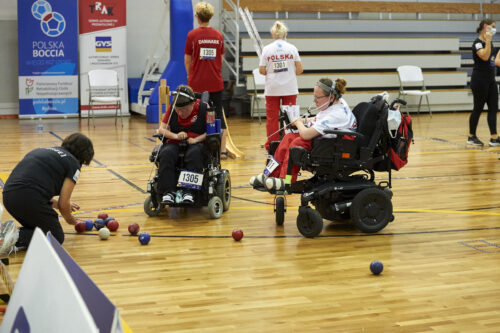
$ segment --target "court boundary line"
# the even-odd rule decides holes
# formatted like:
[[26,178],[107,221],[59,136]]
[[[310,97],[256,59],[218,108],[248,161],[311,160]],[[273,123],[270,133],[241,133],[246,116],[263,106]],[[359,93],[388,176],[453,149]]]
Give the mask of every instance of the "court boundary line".
[[[363,237],[390,236],[418,235],[425,234],[434,234],[451,233],[468,232],[490,230],[500,230],[500,227],[487,227],[483,228],[455,229],[446,230],[424,231],[407,232],[385,233],[352,234],[332,235],[320,235],[313,238],[340,238]],[[180,238],[203,239],[229,239],[233,237],[230,235],[225,236],[191,235],[149,235],[153,238]],[[301,238],[308,239],[301,235],[279,235],[269,236],[261,235],[259,236],[245,235],[244,238],[259,239],[284,238]],[[122,237],[137,237],[137,235],[123,234]]]

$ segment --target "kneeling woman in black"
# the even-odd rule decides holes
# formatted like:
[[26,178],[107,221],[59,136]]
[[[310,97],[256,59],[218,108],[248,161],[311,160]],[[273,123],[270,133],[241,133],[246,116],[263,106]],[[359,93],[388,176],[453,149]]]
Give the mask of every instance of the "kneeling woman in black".
[[70,201],[72,193],[80,175],[82,164],[89,165],[94,155],[93,145],[90,139],[79,133],[74,133],[65,138],[60,147],[38,148],[28,153],[15,167],[5,184],[3,191],[3,201],[5,209],[22,225],[16,245],[18,247],[27,247],[37,226],[45,233],[49,231],[62,244],[64,240],[64,233],[58,218],[58,213],[53,209],[58,209],[62,216],[68,224],[75,225],[77,221],[71,212],[79,209],[78,205]]

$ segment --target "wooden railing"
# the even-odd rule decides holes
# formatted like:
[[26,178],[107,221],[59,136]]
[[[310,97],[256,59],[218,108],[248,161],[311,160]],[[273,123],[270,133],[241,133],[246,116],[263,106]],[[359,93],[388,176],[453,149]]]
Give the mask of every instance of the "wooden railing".
[[488,14],[500,14],[500,4],[483,4],[483,13]]
[[[250,11],[259,12],[352,12],[373,12],[396,13],[435,13],[458,14],[481,14],[481,5],[478,3],[450,3],[416,2],[360,1],[338,1],[304,0],[300,1],[296,0],[240,0],[240,7],[244,8],[247,7]],[[500,4],[483,4],[483,13],[500,13]],[[228,5],[224,5],[224,9],[231,10]]]

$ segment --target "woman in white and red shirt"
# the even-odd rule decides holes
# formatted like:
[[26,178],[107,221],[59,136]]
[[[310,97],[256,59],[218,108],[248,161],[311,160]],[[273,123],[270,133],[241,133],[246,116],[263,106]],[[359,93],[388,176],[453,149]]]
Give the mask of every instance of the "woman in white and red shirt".
[[285,41],[287,30],[286,26],[280,21],[276,21],[271,30],[271,35],[275,41],[264,47],[259,65],[259,72],[266,77],[265,89],[266,107],[266,114],[267,120],[266,124],[267,140],[265,144],[266,150],[269,150],[269,143],[272,141],[279,141],[279,136],[278,132],[279,126],[279,121],[278,121],[280,105],[295,105],[298,92],[298,86],[296,76],[302,73],[303,69],[300,57],[297,48],[293,45]]
[[[276,179],[269,179],[263,174],[251,178],[250,184],[254,186],[265,186],[269,189],[279,190],[284,188],[285,180],[287,176],[287,169],[289,157],[289,149],[292,147],[302,147],[310,150],[312,147],[312,139],[319,136],[329,137],[333,134],[325,134],[326,130],[346,129],[354,131],[357,127],[357,122],[354,115],[345,101],[341,96],[346,91],[346,81],[340,77],[334,82],[327,78],[322,78],[316,84],[314,88],[314,103],[319,111],[315,117],[311,119],[305,124],[305,118],[296,118],[293,122],[298,129],[298,133],[290,133],[284,136],[272,158],[279,164],[268,176]],[[291,171],[291,183],[295,182],[300,168],[294,164]]]

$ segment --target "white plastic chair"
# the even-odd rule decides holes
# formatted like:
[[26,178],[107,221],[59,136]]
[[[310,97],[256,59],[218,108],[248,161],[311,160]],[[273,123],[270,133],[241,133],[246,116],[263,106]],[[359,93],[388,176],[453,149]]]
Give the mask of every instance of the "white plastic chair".
[[[258,88],[264,88],[265,86],[265,76],[261,74],[260,75],[259,68],[255,68],[252,72],[253,76],[254,89],[254,93],[252,99],[251,113],[251,117],[254,117],[255,111],[255,105],[257,102],[257,108],[260,108],[260,104],[259,100],[263,100],[265,106],[265,95],[263,94],[258,94],[257,91]],[[260,112],[258,113],[259,123],[261,123],[261,117]]]
[[[400,89],[399,93],[398,98],[403,95],[414,96],[420,96],[420,98],[417,112],[420,113],[421,104],[423,96],[425,96],[427,103],[430,116],[432,117],[432,113],[429,102],[428,95],[432,92],[426,89],[424,80],[421,68],[417,66],[409,65],[404,65],[397,68],[400,85]],[[416,86],[420,86],[420,90],[406,90],[404,85]]]
[[95,69],[88,72],[89,86],[89,106],[88,125],[90,120],[90,116],[92,115],[93,124],[95,128],[94,104],[115,104],[115,127],[119,109],[121,124],[123,128],[123,124],[121,102],[119,90],[118,74],[116,71],[107,69]]

